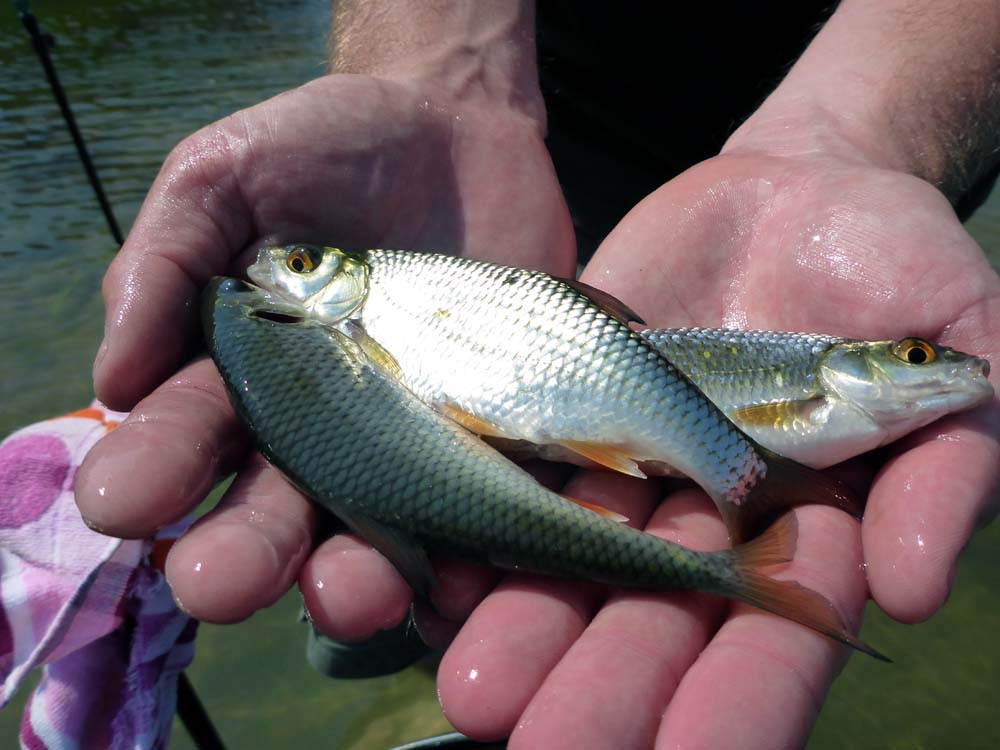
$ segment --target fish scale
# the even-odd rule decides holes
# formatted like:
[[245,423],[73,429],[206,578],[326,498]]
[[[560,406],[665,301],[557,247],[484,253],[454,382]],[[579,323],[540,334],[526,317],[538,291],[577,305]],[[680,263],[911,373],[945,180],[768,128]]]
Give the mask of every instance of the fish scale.
[[767,469],[756,449],[690,381],[641,337],[563,281],[542,273],[515,269],[444,255],[411,253],[379,249],[361,254],[370,271],[369,291],[358,318],[366,332],[396,358],[408,387],[426,403],[453,405],[505,433],[540,444],[594,437],[605,444],[625,446],[633,460],[660,460],[669,453],[672,464],[697,481],[720,501],[737,500]]
[[681,370],[695,378],[704,391],[720,400],[737,396],[742,403],[764,402],[775,398],[776,379],[782,398],[809,398],[815,396],[821,386],[817,379],[817,358],[836,345],[852,341],[845,338],[818,334],[695,328],[645,330],[640,333]]
[[287,308],[278,309],[284,322],[268,317],[267,294],[235,279],[215,279],[204,292],[203,323],[209,347],[236,410],[264,455],[301,489],[389,557],[418,593],[427,594],[435,583],[424,549],[428,547],[514,569],[658,591],[688,589],[729,596],[786,617],[878,658],[885,658],[849,633],[827,599],[793,582],[778,581],[758,573],[756,569],[789,560],[794,550],[796,524],[790,515],[749,545],[713,552],[698,552],[621,524],[574,504],[538,484],[533,477],[461,427],[434,411],[405,388],[383,362],[368,355],[372,343],[358,327],[335,329],[308,317],[288,323]]
[[301,488],[346,520],[360,512],[438,548],[480,557],[488,549],[487,561],[500,565],[615,584],[657,588],[691,588],[722,593],[733,585],[729,552],[697,553],[600,517],[541,487],[530,475],[421,403],[366,362],[359,349],[341,334],[311,323],[283,324],[248,315],[244,304],[215,305],[210,334],[214,358],[240,412],[268,457]]
[[[819,334],[696,328],[641,330],[640,335],[689,376],[720,409],[762,446],[814,468],[824,468],[890,442],[946,414],[972,408],[993,398],[993,389],[988,380],[989,363],[980,358],[911,337],[890,341],[867,341]],[[920,349],[922,356],[915,362],[907,361],[905,353],[910,348]]]

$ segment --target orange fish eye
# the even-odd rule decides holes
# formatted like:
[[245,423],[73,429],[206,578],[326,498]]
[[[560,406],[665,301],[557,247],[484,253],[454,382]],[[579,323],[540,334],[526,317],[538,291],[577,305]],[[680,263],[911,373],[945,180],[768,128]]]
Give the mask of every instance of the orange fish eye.
[[935,361],[937,355],[933,345],[922,339],[913,337],[909,337],[901,340],[893,345],[892,352],[896,357],[905,362],[916,365],[928,364]]
[[318,264],[314,253],[310,248],[300,247],[295,247],[288,255],[286,259],[286,267],[293,272],[298,274],[309,273],[315,269]]

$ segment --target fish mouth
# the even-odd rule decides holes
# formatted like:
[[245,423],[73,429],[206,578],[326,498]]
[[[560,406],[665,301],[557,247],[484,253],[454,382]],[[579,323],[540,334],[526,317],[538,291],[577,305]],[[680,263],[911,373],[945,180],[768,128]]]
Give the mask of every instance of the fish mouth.
[[204,331],[211,337],[214,327],[215,311],[220,308],[229,308],[247,316],[259,318],[282,324],[290,324],[299,323],[307,317],[307,312],[302,308],[277,297],[260,287],[240,279],[229,277],[214,277],[206,286],[202,295],[201,311]]
[[298,322],[307,317],[308,313],[303,307],[278,296],[255,284],[240,279],[227,277],[217,277],[210,282],[205,292],[206,298],[220,304],[237,305],[247,308],[248,314],[277,322],[286,323]]

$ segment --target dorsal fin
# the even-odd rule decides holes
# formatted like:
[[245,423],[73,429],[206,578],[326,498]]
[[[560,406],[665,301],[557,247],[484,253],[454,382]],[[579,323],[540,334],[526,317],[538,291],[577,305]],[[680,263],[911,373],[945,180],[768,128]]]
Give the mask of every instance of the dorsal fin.
[[559,280],[593,302],[606,313],[625,325],[634,322],[640,325],[646,325],[644,320],[623,302],[612,295],[578,280],[559,277]]

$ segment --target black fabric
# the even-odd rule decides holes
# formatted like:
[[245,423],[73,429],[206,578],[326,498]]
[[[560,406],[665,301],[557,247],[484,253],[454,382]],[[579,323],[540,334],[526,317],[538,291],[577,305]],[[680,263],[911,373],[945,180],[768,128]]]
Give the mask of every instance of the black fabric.
[[539,74],[549,116],[548,144],[573,217],[582,259],[587,257],[627,211],[652,190],[690,166],[717,153],[729,135],[773,89],[834,9],[829,2],[762,2],[676,3],[620,1],[615,3],[584,0],[539,0],[537,8]]

